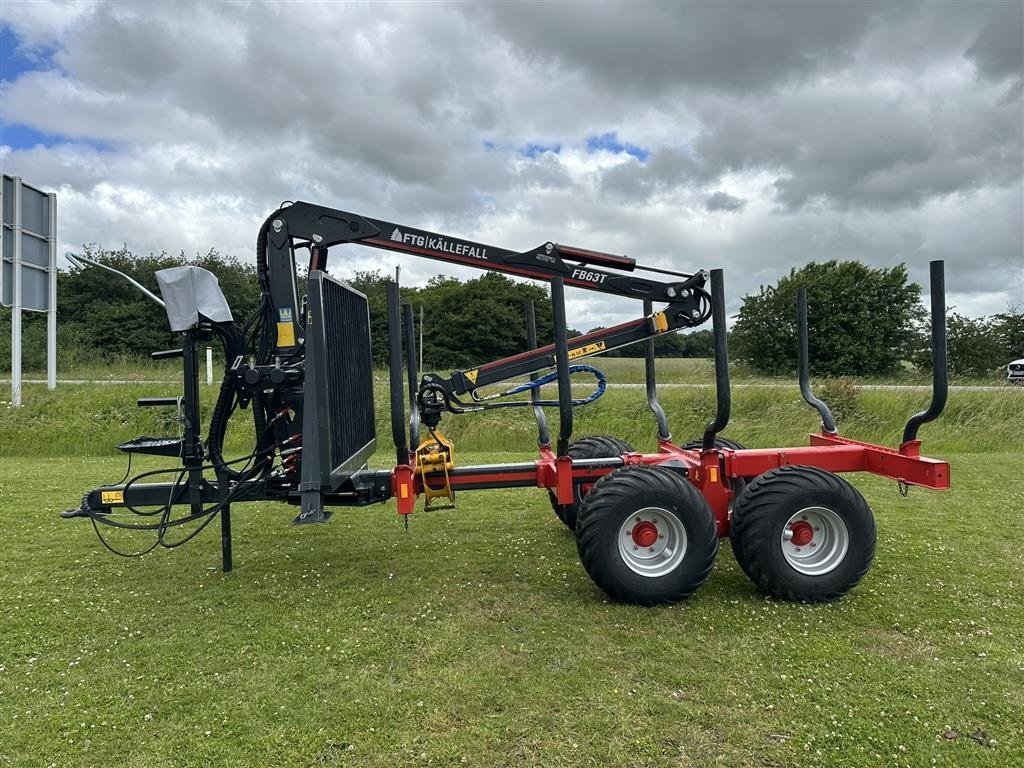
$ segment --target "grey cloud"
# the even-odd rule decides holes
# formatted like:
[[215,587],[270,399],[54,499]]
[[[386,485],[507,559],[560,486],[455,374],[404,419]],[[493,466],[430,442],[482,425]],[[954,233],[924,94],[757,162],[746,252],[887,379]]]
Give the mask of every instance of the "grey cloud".
[[720,190],[713,193],[705,202],[705,209],[711,212],[718,211],[724,211],[731,212],[740,211],[745,207],[747,200],[736,197]]
[[629,161],[605,171],[601,180],[602,193],[611,199],[640,201],[648,199],[653,195],[678,186],[687,186],[701,179],[703,174],[699,166],[686,151],[673,147],[662,147],[653,151],[645,163]]
[[987,21],[965,53],[965,57],[974,61],[981,73],[986,77],[996,79],[1006,77],[1021,78],[1024,74],[1024,5],[1019,2],[1002,2],[990,10]]
[[930,85],[924,77],[895,95],[885,83],[856,82],[837,87],[789,92],[748,101],[720,100],[709,104],[702,113],[705,130],[694,144],[697,161],[710,181],[727,172],[763,170],[776,173],[779,202],[792,210],[814,201],[841,207],[903,208],[917,205],[931,197],[975,190],[987,184],[1019,184],[1022,162],[1022,129],[1020,100],[1007,100],[998,87],[981,89],[965,79],[942,85]]
[[[450,200],[452,187],[466,184],[458,169],[464,158],[457,153],[480,148],[473,131],[457,135],[464,116],[458,101],[460,60],[441,56],[418,44],[415,31],[426,33],[445,50],[447,42],[456,47],[455,31],[436,13],[413,13],[411,29],[389,22],[387,7],[375,16],[376,26],[354,24],[361,15],[355,8],[332,14],[308,13],[296,6],[254,6],[240,28],[231,11],[200,5],[183,5],[177,14],[134,13],[132,7],[104,5],[67,42],[58,60],[75,83],[73,94],[54,94],[50,120],[41,117],[31,76],[13,87],[9,102],[14,115],[33,113],[34,123],[52,131],[61,120],[77,134],[116,141],[158,142],[203,132],[205,146],[231,145],[242,140],[255,147],[279,145],[280,160],[270,170],[289,165],[286,148],[303,141],[324,165],[354,163],[397,184],[448,186],[442,195]],[[502,173],[477,173],[474,182],[500,184]],[[392,65],[374,74],[382,49],[387,51]],[[57,107],[61,100],[72,102],[76,120]],[[438,84],[455,83],[456,96]],[[463,99],[467,103],[480,102],[471,92]],[[315,178],[321,171],[314,163],[308,170]],[[351,54],[339,56],[339,45]]]
[[[638,3],[562,3],[489,3],[466,6],[465,13],[485,20],[491,30],[512,42],[524,58],[540,58],[567,68],[579,68],[615,90],[624,88],[643,93],[654,93],[684,84],[740,92],[754,90],[845,62],[875,16],[886,5],[869,2],[826,4],[784,2],[752,4],[743,2],[699,3],[660,2]],[[720,44],[725,37],[731,41],[727,46]]]
[[[523,250],[550,239],[633,256],[646,263],[681,269],[725,267],[732,312],[743,294],[812,259],[855,258],[882,266],[907,261],[916,280],[925,280],[928,258],[947,258],[950,288],[968,296],[1024,296],[1021,83],[1012,79],[1014,49],[998,5],[977,3],[833,4],[377,4],[372,14],[356,4],[103,4],[69,22],[56,37],[44,30],[32,38],[57,40],[59,67],[5,84],[5,117],[57,134],[102,139],[109,152],[75,143],[10,152],[4,169],[62,190],[61,235],[72,249],[86,240],[147,250],[220,250],[247,256],[257,224],[284,197],[304,199]],[[355,248],[333,260],[341,269],[403,266],[403,279],[420,281],[456,267]],[[635,317],[635,308],[574,290],[571,324],[585,328]],[[613,166],[580,150],[588,136],[611,131],[651,152],[644,163],[632,158]],[[564,151],[525,158],[510,148],[537,141],[563,144]],[[742,216],[707,215],[734,205],[746,200]]]

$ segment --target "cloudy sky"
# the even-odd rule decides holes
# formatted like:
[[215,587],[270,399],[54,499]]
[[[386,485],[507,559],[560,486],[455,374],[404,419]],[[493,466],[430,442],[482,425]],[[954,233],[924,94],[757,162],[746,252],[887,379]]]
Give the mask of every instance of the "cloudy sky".
[[[732,312],[742,296],[811,260],[858,259],[881,267],[906,262],[914,279],[926,285],[928,260],[946,258],[950,304],[973,317],[1024,305],[1022,3],[482,3],[108,3],[5,0],[2,4],[2,170],[57,193],[62,252],[90,243],[142,252],[216,249],[250,259],[258,225],[282,199],[300,199],[524,251],[548,240],[633,256],[644,263],[687,270],[724,267]],[[334,274],[403,264],[403,282],[422,282],[438,272],[469,275],[451,266],[350,246],[331,250]],[[636,304],[570,289],[569,324],[585,329],[638,316]]]

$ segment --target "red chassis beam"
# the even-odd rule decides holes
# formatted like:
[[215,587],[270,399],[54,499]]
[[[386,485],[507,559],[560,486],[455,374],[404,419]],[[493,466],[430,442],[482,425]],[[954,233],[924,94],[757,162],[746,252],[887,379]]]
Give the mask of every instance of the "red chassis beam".
[[[539,460],[514,464],[469,466],[452,470],[447,479],[453,491],[513,487],[535,487],[553,489],[560,504],[573,502],[573,485],[591,483],[622,466],[674,462],[686,470],[688,478],[704,495],[715,515],[719,536],[728,536],[729,506],[734,497],[727,479],[754,477],[772,469],[788,465],[812,466],[832,472],[852,472],[865,471],[912,485],[941,490],[950,488],[949,463],[920,456],[920,440],[911,441],[895,449],[823,433],[810,435],[810,446],[763,449],[714,449],[704,452],[683,449],[667,441],[661,443],[657,454],[630,453],[615,458],[573,463],[568,456],[556,457],[550,448],[541,447]],[[423,478],[414,464],[397,466],[391,473],[392,491],[398,502],[398,513],[411,514],[418,497],[423,491]],[[445,479],[443,473],[427,473],[426,478],[431,487],[443,486]]]

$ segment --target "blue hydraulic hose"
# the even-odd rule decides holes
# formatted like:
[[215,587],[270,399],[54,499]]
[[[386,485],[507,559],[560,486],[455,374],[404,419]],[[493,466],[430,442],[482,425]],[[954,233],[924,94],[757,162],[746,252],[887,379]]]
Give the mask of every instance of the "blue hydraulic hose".
[[[594,401],[604,394],[607,386],[606,376],[600,370],[588,365],[579,364],[570,366],[568,370],[569,374],[582,373],[592,373],[597,381],[597,388],[591,395],[584,399],[574,399],[571,405],[576,406],[588,404]],[[536,389],[557,379],[558,373],[554,371],[533,381],[527,382],[501,393],[496,397],[504,397]]]

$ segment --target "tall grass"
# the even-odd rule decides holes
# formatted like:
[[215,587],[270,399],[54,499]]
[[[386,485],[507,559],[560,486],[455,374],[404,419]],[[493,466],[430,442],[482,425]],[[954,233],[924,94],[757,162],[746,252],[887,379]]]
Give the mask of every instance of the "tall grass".
[[[180,384],[67,385],[50,392],[41,385],[26,385],[22,409],[0,406],[0,456],[112,455],[114,444],[142,435],[162,436],[177,434],[179,428],[171,409],[138,409],[135,404],[136,397],[180,395]],[[1008,388],[987,392],[953,392],[941,420],[923,427],[920,434],[929,453],[1016,449],[1020,444],[1020,429],[1024,421],[1024,390]],[[751,447],[806,444],[807,433],[819,428],[818,415],[804,404],[796,388],[745,386],[732,391],[732,418],[725,434]],[[445,416],[440,427],[463,451],[533,453],[537,429],[529,407]],[[610,434],[626,440],[640,450],[654,450],[655,425],[642,389],[609,389],[597,402],[575,409],[573,435]],[[908,415],[926,407],[930,395],[925,391],[861,390],[847,406],[840,432],[858,439],[896,445]],[[699,436],[716,409],[713,389],[682,387],[665,388],[659,393],[675,439],[681,443]],[[378,373],[375,400],[379,448],[388,448],[391,431],[385,376]],[[252,445],[249,411],[238,411],[232,420],[226,447],[238,455],[246,452]],[[204,423],[209,417],[217,386],[202,388]],[[552,432],[557,433],[557,409],[547,409]],[[545,390],[553,398],[554,386]]]

